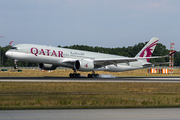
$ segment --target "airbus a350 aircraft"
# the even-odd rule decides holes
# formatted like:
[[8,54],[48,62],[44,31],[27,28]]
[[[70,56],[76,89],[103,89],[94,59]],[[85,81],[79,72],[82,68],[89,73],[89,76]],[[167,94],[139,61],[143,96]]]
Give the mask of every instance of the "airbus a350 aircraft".
[[154,58],[158,58],[167,57],[173,54],[175,54],[174,53],[164,56],[159,56],[151,57],[152,54],[156,46],[159,39],[160,38],[152,38],[136,56],[132,58],[128,57],[113,55],[106,54],[93,52],[89,52],[80,50],[69,49],[65,48],[60,48],[41,45],[29,44],[19,44],[14,46],[4,54],[11,59],[23,61],[34,62],[39,63],[39,67],[42,69],[47,70],[54,70],[59,66],[66,67],[70,68],[74,70],[74,73],[70,73],[69,76],[72,77],[79,77],[80,75],[81,74],[75,72],[78,71],[92,71],[92,74],[88,74],[88,77],[94,77],[99,75],[94,73],[96,72],[94,71],[110,71],[117,72],[133,70],[145,68],[153,66],[155,64],[150,63],[148,59]]

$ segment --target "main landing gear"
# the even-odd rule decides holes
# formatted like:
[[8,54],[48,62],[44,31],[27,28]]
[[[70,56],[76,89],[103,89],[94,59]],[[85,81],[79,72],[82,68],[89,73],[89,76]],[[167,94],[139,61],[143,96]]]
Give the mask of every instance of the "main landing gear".
[[[80,73],[77,73],[75,69],[73,69],[74,71],[74,73],[70,73],[69,76],[71,78],[76,78],[80,77]],[[98,77],[99,75],[100,74],[95,74],[94,70],[93,72],[92,70],[93,73],[92,74],[88,74],[88,76],[86,77],[91,78]]]
[[80,73],[76,73],[76,70],[72,69],[74,70],[74,73],[70,73],[69,76],[71,78],[73,78],[80,77]]
[[86,77],[91,78],[98,77],[99,75],[100,74],[95,74],[94,70],[92,74],[88,74],[88,76]]
[[80,77],[80,74],[78,73],[71,73],[70,72],[69,77],[73,78]]

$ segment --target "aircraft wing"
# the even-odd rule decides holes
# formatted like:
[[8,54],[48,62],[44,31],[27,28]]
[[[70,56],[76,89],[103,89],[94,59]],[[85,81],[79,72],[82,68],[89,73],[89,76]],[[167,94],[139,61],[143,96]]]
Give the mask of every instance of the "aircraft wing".
[[[94,61],[94,65],[98,67],[98,66],[101,67],[99,66],[104,66],[112,64],[117,65],[119,63],[125,63],[129,64],[129,62],[133,62],[143,59],[148,59],[157,58],[161,58],[168,57],[175,53],[177,51],[175,51],[169,54],[164,56],[160,56],[146,57],[137,57],[131,58],[127,57],[119,58],[113,58],[97,59],[92,60]],[[76,59],[65,59],[61,62],[64,63],[73,65],[76,61]],[[145,64],[142,66],[152,66],[156,64],[156,63],[148,63],[150,64]],[[157,64],[161,64],[159,63],[157,63]]]
[[106,65],[115,64],[116,65],[118,63],[127,63],[128,64],[130,62],[139,61],[135,58],[111,58],[107,59],[96,59],[94,60],[94,64],[101,65]]
[[[112,64],[116,65],[118,63],[125,63],[129,64],[129,62],[132,62],[137,61],[143,59],[148,59],[157,58],[161,58],[168,57],[175,53],[177,51],[175,51],[169,54],[164,56],[160,56],[146,57],[141,57],[127,58],[129,57],[125,58],[127,57],[123,58],[116,58],[102,59],[95,59],[94,62],[96,64],[101,65],[99,64],[104,65],[108,65]],[[151,64],[152,66],[151,62],[150,64],[147,65],[150,65]]]
[[[133,58],[112,58],[108,59],[94,59],[93,62],[94,60],[94,65],[96,68],[108,65],[112,64],[116,65],[118,63],[125,63],[129,64],[129,62],[138,61],[137,59]],[[62,63],[72,65],[73,66],[76,61],[76,59],[66,59],[62,61]]]
[[159,56],[155,57],[139,57],[135,58],[137,57],[133,58],[116,58],[102,59],[95,59],[94,62],[95,65],[102,65],[103,66],[112,64],[117,65],[119,63],[125,63],[129,64],[130,62],[134,62],[139,60],[141,59],[145,59],[149,58],[147,59],[154,58],[159,58]]

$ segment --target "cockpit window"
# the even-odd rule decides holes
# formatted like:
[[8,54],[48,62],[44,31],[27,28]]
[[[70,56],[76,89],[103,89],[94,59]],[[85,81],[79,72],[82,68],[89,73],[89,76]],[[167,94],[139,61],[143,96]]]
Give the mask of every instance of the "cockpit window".
[[18,49],[17,47],[11,47],[11,49],[19,50]]

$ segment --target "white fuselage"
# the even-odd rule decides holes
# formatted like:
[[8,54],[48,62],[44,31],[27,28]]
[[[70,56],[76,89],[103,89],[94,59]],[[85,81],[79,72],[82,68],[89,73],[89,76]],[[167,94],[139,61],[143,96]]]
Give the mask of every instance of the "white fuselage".
[[[20,45],[13,46],[12,49],[11,49],[6,52],[6,56],[12,59],[16,59],[16,60],[32,62],[40,63],[53,64],[57,66],[61,66],[70,68],[74,68],[74,64],[70,61],[81,60],[90,60],[94,61],[96,59],[100,59],[119,58],[129,58],[127,57],[126,57],[114,55],[100,53],[77,50],[64,48],[60,48],[47,46],[30,44],[18,44]],[[104,64],[99,67],[92,69],[95,71],[113,71],[117,72],[124,71],[139,69],[144,68],[142,65],[144,64],[148,64],[149,63],[142,60],[138,60],[138,61],[124,63],[110,64]]]

